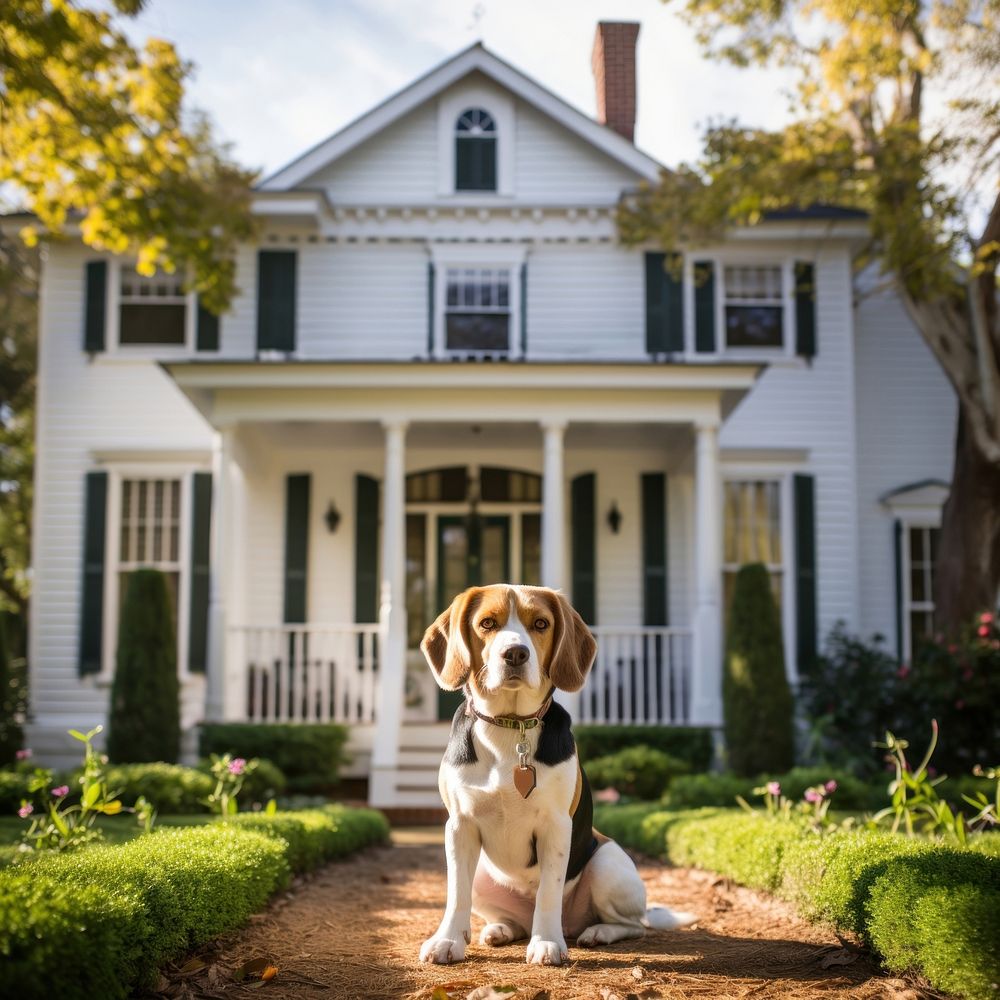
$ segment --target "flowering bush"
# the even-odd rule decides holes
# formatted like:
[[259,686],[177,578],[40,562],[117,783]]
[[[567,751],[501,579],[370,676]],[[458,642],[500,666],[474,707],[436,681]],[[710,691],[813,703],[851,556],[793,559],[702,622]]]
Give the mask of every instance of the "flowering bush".
[[256,759],[249,760],[226,753],[222,755],[211,755],[210,773],[216,780],[215,788],[206,801],[212,811],[221,815],[224,820],[238,813],[238,796],[246,780],[259,767]]
[[[754,795],[764,797],[764,812],[773,818],[803,822],[817,832],[822,832],[833,825],[827,816],[833,794],[837,789],[839,783],[835,780],[831,779],[806,789],[801,800],[797,803],[782,794],[781,782],[772,780],[752,791]],[[736,800],[743,809],[752,814],[756,812],[742,796],[737,795]],[[848,826],[853,824],[853,819],[849,819],[844,822]]]

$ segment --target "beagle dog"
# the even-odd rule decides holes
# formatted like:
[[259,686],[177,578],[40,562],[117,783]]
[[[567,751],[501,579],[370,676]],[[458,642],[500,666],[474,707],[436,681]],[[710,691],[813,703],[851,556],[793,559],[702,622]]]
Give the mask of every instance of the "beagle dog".
[[568,958],[566,936],[586,947],[642,936],[647,928],[668,929],[694,922],[695,916],[646,905],[646,890],[632,861],[615,842],[594,831],[592,794],[580,765],[567,711],[552,699],[555,690],[580,691],[596,656],[596,641],[581,618],[561,593],[542,587],[497,585],[467,589],[427,630],[420,646],[440,686],[446,690],[465,689],[466,701],[457,709],[439,774],[439,791],[450,815],[446,826],[447,904],[440,926],[420,949],[421,962],[445,964],[463,960],[470,940],[472,911],[485,921],[479,944],[499,946],[527,938],[526,962],[558,966]]

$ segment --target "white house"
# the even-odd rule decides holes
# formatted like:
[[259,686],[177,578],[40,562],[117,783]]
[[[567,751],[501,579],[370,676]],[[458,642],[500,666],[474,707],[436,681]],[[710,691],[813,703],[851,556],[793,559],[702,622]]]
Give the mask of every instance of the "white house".
[[261,183],[254,196],[260,239],[238,253],[239,295],[229,313],[215,321],[173,277],[140,278],[127,261],[69,242],[48,245],[41,290],[37,472],[31,641],[32,747],[53,761],[67,760],[66,729],[99,723],[106,716],[123,579],[141,564],[167,573],[175,600],[186,747],[200,719],[345,721],[374,804],[437,804],[431,764],[455,700],[439,695],[416,647],[426,624],[467,584],[509,579],[564,588],[593,627],[601,649],[589,686],[571,704],[579,721],[719,725],[722,628],[728,581],[742,562],[765,561],[781,606],[790,678],[840,618],[858,632],[882,631],[902,656],[928,618],[930,552],[950,471],[956,405],[946,381],[892,293],[858,289],[851,264],[866,227],[856,213],[824,208],[779,214],[716,245],[684,253],[679,275],[656,248],[625,248],[616,241],[615,207],[623,193],[657,177],[661,166],[634,146],[636,24],[601,23],[595,42],[596,121],[477,44],[459,53]]

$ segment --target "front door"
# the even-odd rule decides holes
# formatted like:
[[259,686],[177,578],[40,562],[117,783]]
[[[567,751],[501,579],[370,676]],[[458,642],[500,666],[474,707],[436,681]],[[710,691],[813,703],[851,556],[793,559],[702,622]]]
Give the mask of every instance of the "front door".
[[[437,520],[437,607],[444,609],[457,594],[469,587],[508,581],[510,577],[510,517],[506,515],[491,515],[475,518],[456,516],[440,516]],[[449,720],[463,697],[462,692],[447,692],[439,690],[438,705],[438,719]]]

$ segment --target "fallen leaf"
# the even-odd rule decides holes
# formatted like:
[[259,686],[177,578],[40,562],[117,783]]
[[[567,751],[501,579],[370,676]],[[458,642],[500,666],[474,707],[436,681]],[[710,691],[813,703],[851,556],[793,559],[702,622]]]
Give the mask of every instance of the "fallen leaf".
[[825,956],[820,962],[820,968],[827,969],[836,966],[846,966],[855,963],[858,958],[858,954],[852,954],[845,949],[841,949]]
[[500,986],[493,985],[476,988],[467,994],[466,1000],[496,1000],[517,992],[517,987],[509,985]]
[[642,980],[645,974],[643,969],[639,966],[637,966],[632,968],[631,973],[632,976],[637,982]]
[[246,962],[233,971],[232,975],[233,981],[242,982],[249,975],[258,974],[262,973],[271,963],[267,958],[258,958]]
[[181,976],[189,976],[205,968],[206,962],[196,957],[189,960],[177,971],[176,975]]
[[277,975],[279,970],[275,965],[267,965],[261,973],[261,980],[266,981],[274,979]]

